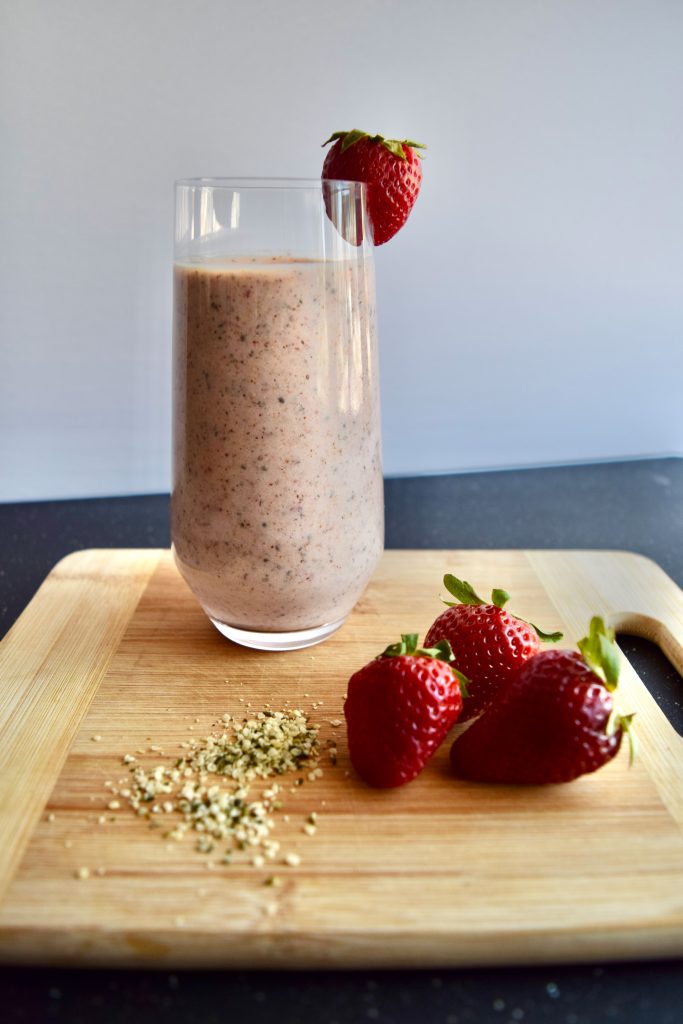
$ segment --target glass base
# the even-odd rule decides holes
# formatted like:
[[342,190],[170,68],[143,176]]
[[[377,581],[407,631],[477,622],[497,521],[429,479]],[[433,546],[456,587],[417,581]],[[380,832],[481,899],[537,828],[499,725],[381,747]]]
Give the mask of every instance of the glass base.
[[346,616],[334,622],[325,624],[311,629],[287,632],[261,632],[245,630],[231,626],[209,616],[211,621],[221,634],[233,642],[249,648],[266,651],[286,651],[306,648],[320,643],[325,640],[340,628],[346,620]]

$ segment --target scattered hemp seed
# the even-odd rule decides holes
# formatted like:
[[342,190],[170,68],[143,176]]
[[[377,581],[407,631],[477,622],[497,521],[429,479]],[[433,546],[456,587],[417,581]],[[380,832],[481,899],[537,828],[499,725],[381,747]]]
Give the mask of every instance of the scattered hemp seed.
[[55,821],[55,814],[50,812],[47,816],[47,820],[50,824],[51,823]]
[[102,736],[100,734],[96,734],[91,737],[92,742],[99,742],[102,740]]
[[136,762],[136,757],[130,754],[125,754],[122,760],[123,764],[131,764]]
[[80,867],[75,873],[75,877],[80,880],[87,880],[90,876],[90,870],[86,867]]
[[108,809],[113,810],[118,810],[121,805],[119,801],[114,799],[110,801],[107,805]]
[[317,828],[314,824],[304,824],[302,831],[306,834],[310,836],[314,836],[316,834]]
[[282,883],[281,877],[273,875],[268,877],[264,881],[263,885],[270,887],[280,887]]
[[328,721],[331,726],[335,728],[339,727],[342,725],[342,721],[339,719],[330,719]]
[[[310,769],[308,778],[318,778],[323,772],[318,767],[319,748],[318,729],[302,710],[273,711],[267,705],[265,710],[240,719],[226,713],[216,724],[218,732],[180,744],[181,754],[169,762],[147,767],[134,759],[123,762],[131,765],[126,788],[119,790],[110,783],[111,792],[126,800],[131,809],[151,826],[159,824],[153,818],[163,815],[171,827],[163,833],[164,838],[179,841],[189,834],[195,836],[195,848],[199,853],[220,855],[216,844],[228,841],[221,860],[206,862],[207,869],[231,863],[233,851],[242,851],[253,866],[260,868],[278,856],[281,845],[270,837],[274,825],[273,814],[282,808],[282,786],[272,778],[294,771]],[[112,800],[107,806],[113,810],[120,808],[120,800]],[[158,745],[151,744],[148,750],[163,753]],[[270,780],[264,787],[259,786],[260,780]],[[304,785],[301,776],[294,785]],[[299,863],[298,855],[294,855],[294,866]]]
[[301,857],[297,854],[292,852],[285,855],[284,861],[288,866],[293,867],[298,867],[301,863]]

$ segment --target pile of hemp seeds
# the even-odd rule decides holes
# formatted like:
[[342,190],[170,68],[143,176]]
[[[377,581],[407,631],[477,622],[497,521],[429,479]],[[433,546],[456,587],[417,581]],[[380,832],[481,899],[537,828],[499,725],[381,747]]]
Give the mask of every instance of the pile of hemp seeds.
[[[131,778],[105,784],[114,798],[107,806],[114,811],[120,807],[122,799],[166,839],[178,841],[193,835],[198,854],[218,856],[220,864],[229,865],[238,852],[257,869],[276,862],[295,868],[302,862],[297,852],[282,853],[279,841],[273,838],[274,814],[282,810],[285,785],[273,779],[294,772],[300,773],[291,783],[290,791],[322,777],[319,727],[300,709],[276,711],[267,708],[240,720],[229,714],[223,715],[213,734],[179,744],[183,753],[173,762],[145,768],[134,754],[124,754],[122,763],[128,767]],[[307,815],[302,831],[312,837],[319,826],[315,809]],[[327,739],[326,752],[332,766],[337,763],[336,741]],[[272,780],[255,797],[254,790],[260,780]],[[136,754],[162,753],[161,748],[154,745]],[[277,876],[269,876],[264,884],[279,885]],[[338,719],[327,720],[334,729],[343,723]]]

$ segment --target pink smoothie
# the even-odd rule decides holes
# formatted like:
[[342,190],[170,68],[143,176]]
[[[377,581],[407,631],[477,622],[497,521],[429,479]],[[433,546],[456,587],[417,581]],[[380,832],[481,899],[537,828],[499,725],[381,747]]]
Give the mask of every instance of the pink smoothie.
[[172,529],[176,565],[208,614],[220,622],[245,630],[282,632],[304,630],[343,618],[357,601],[377,563],[383,544],[383,499],[380,447],[377,356],[372,269],[361,261],[318,262],[273,260],[176,265],[174,275],[174,483],[172,501]]

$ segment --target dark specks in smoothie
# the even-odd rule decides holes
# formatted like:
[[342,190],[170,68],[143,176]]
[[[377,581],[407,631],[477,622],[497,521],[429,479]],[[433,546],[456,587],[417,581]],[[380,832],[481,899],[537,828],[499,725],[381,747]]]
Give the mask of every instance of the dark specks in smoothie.
[[[374,325],[360,303],[358,267],[335,267],[339,287],[330,290],[320,263],[293,266],[279,259],[247,260],[234,271],[226,267],[176,268],[176,323],[185,352],[176,397],[186,429],[176,453],[178,479],[174,496],[174,541],[181,570],[207,610],[217,618],[245,628],[286,629],[304,628],[343,615],[357,597],[381,550],[381,487],[374,380],[353,378],[360,404],[348,409],[346,383],[358,367],[350,362],[353,350],[347,299],[358,312],[365,350],[374,351]],[[274,414],[275,406],[286,404],[288,413]]]

